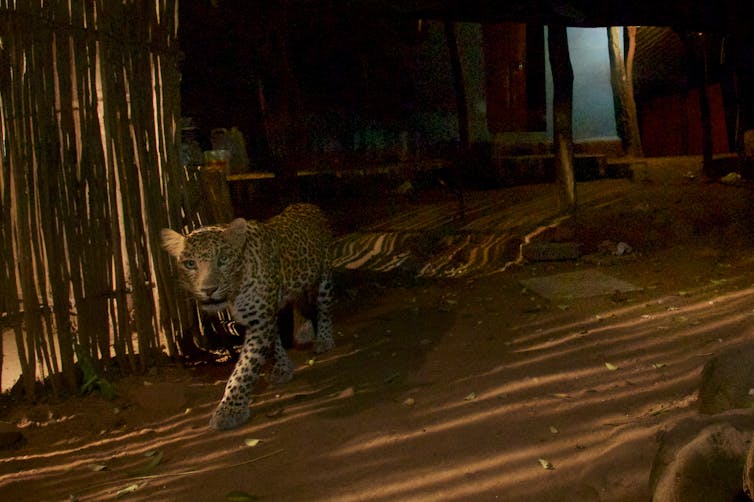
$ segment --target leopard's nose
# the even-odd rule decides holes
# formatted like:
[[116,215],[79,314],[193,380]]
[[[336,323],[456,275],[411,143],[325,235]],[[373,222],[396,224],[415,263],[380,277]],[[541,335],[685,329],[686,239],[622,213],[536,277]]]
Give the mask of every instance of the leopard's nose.
[[206,297],[210,298],[217,291],[218,287],[219,286],[211,286],[209,287],[205,287],[201,289],[201,291]]

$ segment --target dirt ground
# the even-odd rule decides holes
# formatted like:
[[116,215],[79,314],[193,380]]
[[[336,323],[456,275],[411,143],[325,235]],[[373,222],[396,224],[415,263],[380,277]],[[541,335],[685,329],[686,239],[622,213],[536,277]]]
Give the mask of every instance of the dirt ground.
[[[648,476],[661,434],[683,418],[697,414],[696,394],[701,368],[716,352],[754,341],[754,212],[751,182],[728,184],[702,179],[698,158],[652,160],[636,167],[634,180],[603,180],[579,184],[579,215],[554,224],[552,187],[542,185],[466,194],[469,208],[492,200],[506,205],[492,214],[516,215],[503,251],[456,253],[455,260],[483,258],[484,266],[454,276],[414,279],[403,268],[384,273],[339,269],[336,350],[318,357],[297,349],[290,353],[299,366],[292,382],[278,387],[259,385],[248,424],[233,431],[215,432],[206,426],[233,365],[186,368],[175,365],[117,382],[119,397],[109,402],[96,395],[7,408],[0,419],[19,425],[26,441],[0,453],[0,499],[9,501],[84,500],[152,500],[390,501],[401,500],[624,501],[649,500]],[[549,300],[521,286],[520,280],[594,268],[640,287],[640,291]],[[584,257],[578,260],[515,263],[523,236],[551,223],[553,228],[538,233],[535,242],[577,242]],[[430,202],[421,196],[392,207],[392,217],[444,206],[452,197],[438,194]],[[634,252],[617,257],[601,244],[606,240],[629,243]],[[431,259],[426,247],[415,258]]]

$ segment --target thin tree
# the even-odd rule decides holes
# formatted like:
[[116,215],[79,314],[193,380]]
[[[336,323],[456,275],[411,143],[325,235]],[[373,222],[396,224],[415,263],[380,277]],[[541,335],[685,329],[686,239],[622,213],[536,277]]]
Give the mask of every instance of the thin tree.
[[627,46],[625,57],[620,43],[621,27],[607,27],[609,56],[615,113],[616,129],[621,140],[624,152],[631,157],[639,157],[643,156],[633,84],[633,66],[636,44],[636,26],[627,26],[625,30],[625,41]]
[[573,71],[570,59],[568,45],[567,30],[565,25],[549,25],[548,30],[548,48],[554,88],[553,103],[554,149],[557,179],[561,189],[561,209],[565,212],[574,212],[576,207],[576,197],[574,167],[574,152],[572,122],[573,98]]

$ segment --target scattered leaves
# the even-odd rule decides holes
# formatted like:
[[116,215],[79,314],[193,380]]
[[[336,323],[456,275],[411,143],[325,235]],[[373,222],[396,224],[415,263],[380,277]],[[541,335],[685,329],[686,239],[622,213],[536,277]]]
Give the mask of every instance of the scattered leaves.
[[554,470],[554,468],[553,464],[549,461],[543,458],[539,458],[538,460],[543,469],[550,470]]

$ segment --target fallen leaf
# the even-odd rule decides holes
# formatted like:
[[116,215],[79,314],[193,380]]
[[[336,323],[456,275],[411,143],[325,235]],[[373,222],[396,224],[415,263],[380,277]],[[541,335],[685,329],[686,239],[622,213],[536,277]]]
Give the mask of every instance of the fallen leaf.
[[231,491],[226,496],[226,500],[234,502],[247,502],[259,500],[259,497],[240,491]]
[[108,466],[102,463],[94,463],[92,464],[88,464],[87,467],[91,470],[95,472],[99,472],[102,471],[107,470]]
[[315,364],[316,360],[316,358],[312,358],[308,360],[307,363],[309,366],[313,366]]
[[569,398],[569,395],[565,393],[556,393],[552,396],[559,398]]
[[279,408],[266,413],[266,417],[271,418],[275,418],[282,415],[284,411],[284,408]]
[[619,367],[608,362],[606,362],[605,365],[608,370],[613,371],[618,370],[619,368]]
[[558,434],[559,432],[559,430],[554,426],[550,426],[549,429],[552,434]]
[[475,400],[477,397],[476,393],[474,392],[472,392],[465,396],[464,400],[469,401]]
[[400,372],[396,372],[391,374],[384,378],[383,383],[387,384],[391,383],[396,380],[400,377]]
[[129,473],[132,476],[140,476],[148,473],[152,470],[158,465],[159,465],[163,457],[163,451],[159,451],[152,456],[149,460],[139,467]]
[[543,458],[539,458],[538,460],[543,469],[550,470],[554,470],[554,468],[553,464],[549,461]]
[[659,369],[664,367],[667,365],[664,363],[655,363],[651,366],[655,369]]
[[340,399],[353,397],[355,393],[354,389],[353,387],[349,387],[338,393],[336,397]]
[[411,397],[410,397],[403,401],[403,405],[408,406],[413,406],[415,403],[415,399]]
[[126,495],[133,493],[142,486],[145,484],[143,483],[134,483],[132,484],[127,486],[116,492],[116,498],[119,498]]
[[247,445],[245,446],[253,447],[258,445],[261,441],[260,439],[256,439],[248,438],[244,440],[244,443]]

